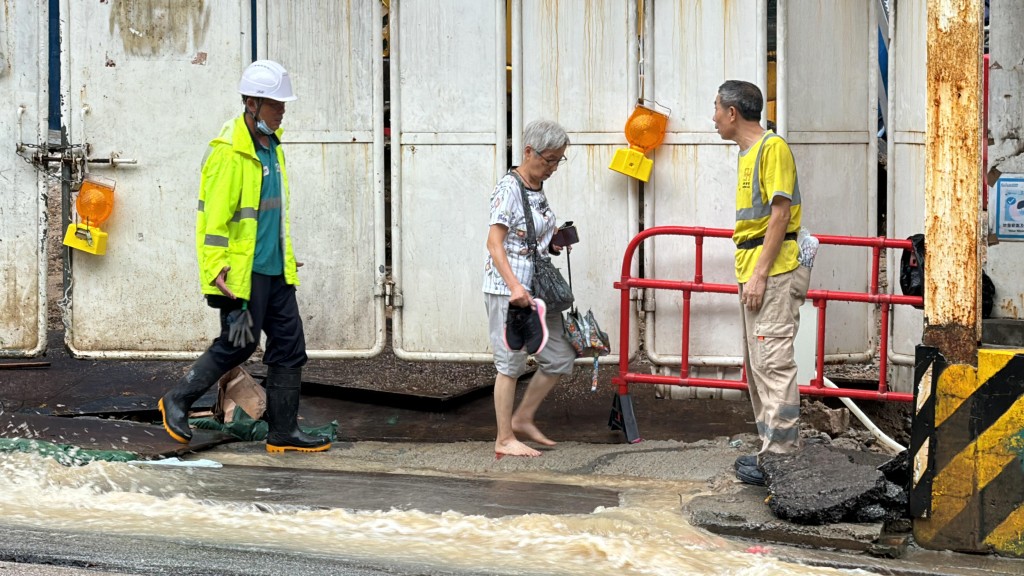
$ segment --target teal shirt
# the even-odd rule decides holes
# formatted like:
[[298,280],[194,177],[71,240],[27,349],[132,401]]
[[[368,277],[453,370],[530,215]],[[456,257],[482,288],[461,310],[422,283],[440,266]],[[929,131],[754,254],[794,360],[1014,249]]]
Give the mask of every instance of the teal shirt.
[[271,136],[269,149],[257,144],[256,152],[263,166],[263,176],[257,224],[257,236],[253,266],[253,272],[270,276],[283,275],[282,216],[282,189],[281,168],[277,158],[277,141]]

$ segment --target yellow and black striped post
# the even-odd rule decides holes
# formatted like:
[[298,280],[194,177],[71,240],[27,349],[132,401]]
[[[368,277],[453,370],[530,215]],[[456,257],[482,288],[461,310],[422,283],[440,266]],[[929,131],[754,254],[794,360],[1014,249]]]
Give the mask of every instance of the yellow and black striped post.
[[1024,350],[982,349],[978,351],[978,367],[962,364],[948,364],[936,348],[921,346],[917,351],[915,411],[910,450],[913,471],[910,502],[915,538],[925,548],[994,553],[1024,558],[1024,388]]

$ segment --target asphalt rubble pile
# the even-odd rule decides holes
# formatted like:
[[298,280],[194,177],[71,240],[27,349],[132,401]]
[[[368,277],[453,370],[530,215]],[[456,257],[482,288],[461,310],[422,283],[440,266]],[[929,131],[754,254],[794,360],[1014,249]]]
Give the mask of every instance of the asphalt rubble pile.
[[763,458],[762,466],[769,494],[767,502],[772,512],[777,518],[798,524],[817,525],[845,522],[869,523],[874,522],[893,522],[906,517],[908,496],[906,488],[909,477],[908,459],[905,451],[892,459],[874,453],[848,450],[824,443],[813,443],[794,453]]

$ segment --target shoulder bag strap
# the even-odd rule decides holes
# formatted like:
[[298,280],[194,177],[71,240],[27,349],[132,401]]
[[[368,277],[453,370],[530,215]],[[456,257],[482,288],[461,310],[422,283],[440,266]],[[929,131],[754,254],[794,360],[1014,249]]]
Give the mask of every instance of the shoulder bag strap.
[[514,170],[510,170],[510,174],[514,177],[518,184],[521,194],[525,221],[527,229],[527,239],[528,247],[532,254],[534,261],[537,257],[537,242],[531,208],[529,204],[528,197],[523,181],[519,174]]

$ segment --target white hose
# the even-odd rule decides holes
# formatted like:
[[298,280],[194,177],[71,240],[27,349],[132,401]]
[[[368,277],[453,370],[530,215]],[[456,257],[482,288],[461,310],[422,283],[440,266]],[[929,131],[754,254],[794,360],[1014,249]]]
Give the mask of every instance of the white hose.
[[[868,430],[872,432],[880,441],[885,446],[897,454],[907,449],[898,443],[886,434],[865,415],[853,401],[845,397],[839,397],[841,401]],[[823,384],[829,388],[839,388],[832,381],[827,378],[823,377]]]

